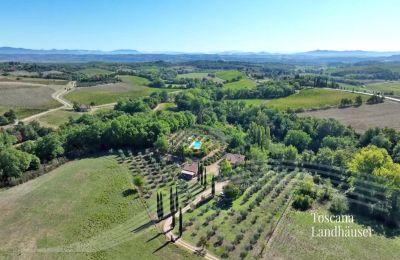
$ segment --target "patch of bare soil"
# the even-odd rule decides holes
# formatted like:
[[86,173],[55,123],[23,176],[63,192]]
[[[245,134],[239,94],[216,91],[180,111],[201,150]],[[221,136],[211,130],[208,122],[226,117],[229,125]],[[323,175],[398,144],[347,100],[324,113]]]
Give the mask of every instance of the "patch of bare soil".
[[340,109],[339,108],[323,110],[313,111],[297,114],[303,117],[310,116],[320,118],[332,118],[337,120],[346,125],[348,125],[354,128],[356,132],[363,133],[370,128],[377,127],[383,128],[386,127],[392,128],[400,130],[400,103],[389,101],[385,101],[384,103],[372,105],[363,105],[359,107],[355,107]]

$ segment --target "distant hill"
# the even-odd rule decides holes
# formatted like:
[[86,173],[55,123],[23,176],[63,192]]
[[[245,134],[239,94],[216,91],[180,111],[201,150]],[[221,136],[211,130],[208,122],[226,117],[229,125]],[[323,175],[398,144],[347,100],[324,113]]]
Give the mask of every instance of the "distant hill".
[[389,61],[400,61],[400,52],[376,52],[357,50],[344,51],[326,50],[317,50],[306,52],[287,54],[283,53],[253,52],[229,51],[214,53],[194,53],[172,52],[140,52],[136,50],[126,49],[121,49],[112,51],[90,50],[59,50],[55,49],[47,50],[38,50],[21,48],[5,47],[0,47],[0,61],[39,62],[88,62],[92,61],[113,62],[147,62],[156,61],[179,62],[199,60],[219,60],[232,61],[255,62],[273,62],[296,63],[306,63],[311,64],[318,63],[341,62]]
[[318,57],[387,57],[400,54],[400,52],[377,52],[371,51],[353,50],[345,51],[325,50],[316,50],[312,51],[294,54],[295,55],[315,56]]
[[139,54],[139,52],[135,50],[117,50],[106,52],[108,51],[92,50],[79,50],[81,49],[73,50],[66,49],[60,50],[56,49],[46,50],[40,50],[20,48],[6,47],[0,47],[0,54],[9,54],[28,55],[32,54],[45,55],[57,54],[58,55],[97,55],[130,54]]

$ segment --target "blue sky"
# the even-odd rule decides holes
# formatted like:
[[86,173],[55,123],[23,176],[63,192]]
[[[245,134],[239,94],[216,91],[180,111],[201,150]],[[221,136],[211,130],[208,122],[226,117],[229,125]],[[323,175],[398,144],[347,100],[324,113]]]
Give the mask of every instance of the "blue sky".
[[242,0],[63,0],[33,0],[29,1],[15,0],[0,0],[0,46],[7,46],[40,49],[98,49],[102,50],[125,49],[134,49],[142,51],[166,51],[207,52],[236,50],[247,51],[291,52],[319,49],[354,50],[400,51],[400,1],[396,0]]

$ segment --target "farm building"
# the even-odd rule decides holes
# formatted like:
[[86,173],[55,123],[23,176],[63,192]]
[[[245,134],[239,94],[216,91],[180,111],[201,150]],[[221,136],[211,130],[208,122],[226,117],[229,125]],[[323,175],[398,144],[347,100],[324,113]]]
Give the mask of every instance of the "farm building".
[[181,178],[189,180],[193,179],[198,173],[198,163],[185,163],[182,168],[181,173]]
[[228,153],[224,155],[223,158],[224,159],[228,160],[234,167],[245,161],[245,155],[235,154]]

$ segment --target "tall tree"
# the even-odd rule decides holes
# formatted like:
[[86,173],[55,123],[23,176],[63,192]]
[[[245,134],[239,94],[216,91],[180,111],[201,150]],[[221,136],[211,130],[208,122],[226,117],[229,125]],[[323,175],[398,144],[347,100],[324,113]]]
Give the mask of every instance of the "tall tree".
[[214,198],[215,195],[215,176],[212,176],[211,187],[211,193]]
[[161,191],[160,194],[160,216],[162,219],[164,215],[163,200],[163,195]]
[[173,212],[171,218],[172,216],[172,221],[171,226],[172,230],[175,226],[176,224],[175,212]]
[[179,203],[178,190],[176,186],[175,197],[175,213],[178,209],[179,207]]
[[204,178],[203,184],[203,188],[206,189],[207,183],[207,176],[205,171],[204,176],[203,180]]
[[160,218],[160,201],[159,194],[157,191],[157,217]]
[[201,167],[199,162],[198,164],[198,168],[197,177],[197,181],[200,182],[201,180],[201,171],[202,173]]
[[179,235],[181,238],[183,231],[183,224],[182,213],[182,209],[180,206],[179,213]]
[[175,203],[173,194],[173,190],[171,186],[170,189],[170,211],[172,215],[175,211]]

